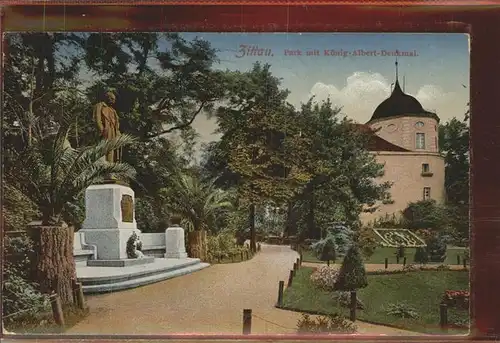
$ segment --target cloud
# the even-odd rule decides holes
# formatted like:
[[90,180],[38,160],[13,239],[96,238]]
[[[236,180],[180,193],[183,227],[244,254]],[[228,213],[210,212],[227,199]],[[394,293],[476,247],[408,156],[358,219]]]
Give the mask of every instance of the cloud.
[[[347,77],[344,88],[336,85],[317,82],[311,89],[308,95],[301,100],[304,102],[314,95],[317,101],[327,100],[328,96],[335,105],[342,107],[342,112],[350,118],[358,122],[364,123],[368,121],[378,105],[390,95],[391,89],[391,82],[380,74],[360,71],[358,71]],[[411,94],[419,100],[425,109],[432,111],[436,111],[443,120],[456,115],[460,116],[462,112],[456,113],[457,104],[455,94],[445,92],[441,87],[434,85],[423,85],[418,90],[416,94]],[[449,116],[450,108],[453,108],[453,115]]]

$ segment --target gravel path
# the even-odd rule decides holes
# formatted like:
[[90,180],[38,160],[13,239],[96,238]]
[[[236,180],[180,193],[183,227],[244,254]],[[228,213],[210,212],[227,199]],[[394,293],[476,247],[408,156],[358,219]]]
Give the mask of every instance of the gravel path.
[[[167,334],[171,333],[242,334],[242,310],[248,308],[253,310],[252,333],[261,334],[272,334],[295,333],[297,320],[301,317],[299,313],[277,309],[273,306],[277,299],[278,284],[279,280],[287,281],[289,272],[298,255],[287,246],[262,245],[262,251],[251,260],[239,263],[214,265],[194,273],[134,289],[113,293],[86,297],[87,303],[90,307],[90,315],[65,333],[72,334]],[[360,333],[396,335],[416,335],[411,332],[357,322]]]

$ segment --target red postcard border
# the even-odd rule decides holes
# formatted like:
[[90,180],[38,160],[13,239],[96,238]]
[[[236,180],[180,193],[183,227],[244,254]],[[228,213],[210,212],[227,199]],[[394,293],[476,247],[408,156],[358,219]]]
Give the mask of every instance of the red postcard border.
[[[358,336],[354,337],[256,336],[210,336],[190,335],[154,336],[127,336],[130,340],[161,338],[172,340],[224,339],[237,340],[314,340],[333,339],[370,341],[377,340],[445,341],[490,339],[500,336],[500,297],[496,291],[496,284],[500,283],[500,172],[499,154],[500,150],[500,116],[495,114],[500,83],[500,27],[500,1],[306,1],[200,1],[179,1],[166,3],[151,1],[141,1],[142,7],[131,1],[68,1],[64,2],[20,1],[4,0],[3,4],[16,5],[2,8],[2,33],[8,31],[169,31],[303,32],[462,32],[470,34],[471,57],[470,82],[471,94],[471,251],[473,263],[471,270],[471,311],[474,327],[469,338],[444,336],[426,337],[376,337]],[[78,337],[60,336],[60,341],[69,341]],[[91,337],[85,338],[80,336],[78,341],[90,341]],[[107,336],[96,340],[103,343]],[[119,340],[123,342],[126,337],[120,335]],[[55,341],[53,335],[48,341]]]

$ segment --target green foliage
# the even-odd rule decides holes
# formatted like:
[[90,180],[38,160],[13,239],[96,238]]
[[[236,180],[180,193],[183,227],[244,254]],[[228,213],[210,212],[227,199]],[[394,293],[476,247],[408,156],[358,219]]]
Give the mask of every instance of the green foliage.
[[414,308],[408,304],[403,302],[399,302],[397,303],[392,303],[387,306],[386,311],[390,316],[394,316],[400,318],[404,318],[415,319],[419,317],[417,312],[415,308]]
[[376,235],[371,227],[367,226],[361,226],[357,232],[356,240],[359,247],[365,259],[369,259],[374,253],[378,246],[378,240]]
[[390,215],[386,213],[385,216],[380,217],[375,219],[375,220],[369,224],[375,228],[403,228],[407,227],[407,223],[405,218],[403,217],[405,216],[396,216],[396,214],[394,214]]
[[236,244],[235,237],[231,233],[227,232],[223,232],[216,235],[208,236],[207,241],[207,245],[208,255],[209,259],[213,261],[219,259],[225,259],[235,255],[241,253],[242,249]]
[[122,179],[134,178],[134,169],[125,163],[110,163],[102,159],[108,152],[125,146],[133,141],[132,137],[123,135],[115,139],[102,141],[98,145],[75,149],[68,145],[67,138],[70,127],[62,127],[55,137],[49,137],[30,149],[25,151],[15,168],[9,171],[8,179],[16,181],[15,186],[34,203],[39,207],[43,223],[58,223],[65,219],[64,215],[68,208],[68,204],[75,203],[88,186],[102,181],[111,173]]
[[25,229],[28,223],[29,223],[39,215],[36,205],[25,195],[18,189],[9,184],[5,179],[3,185],[3,195],[2,210],[3,228],[7,231],[20,231]]
[[164,193],[166,206],[170,212],[181,216],[188,226],[186,229],[199,230],[208,230],[215,232],[219,229],[216,225],[216,220],[218,216],[223,216],[227,215],[227,211],[233,207],[233,193],[216,188],[214,181],[208,182],[202,181],[199,176],[185,173],[177,176],[172,182],[172,188],[168,189],[164,189]]
[[424,264],[428,263],[429,259],[429,257],[426,249],[422,247],[417,247],[415,253],[414,257],[414,261],[415,263]]
[[444,230],[448,227],[448,218],[446,208],[442,205],[438,204],[435,200],[431,199],[432,200],[426,200],[410,203],[403,213],[406,220],[406,227],[413,230],[423,229]]
[[327,240],[323,246],[321,250],[321,254],[319,255],[319,259],[322,261],[332,261],[334,262],[336,258],[336,253],[335,242],[332,240]]
[[357,289],[366,287],[368,285],[366,276],[366,272],[359,248],[355,242],[349,250],[346,255],[344,259],[340,270],[339,275],[334,286],[334,290],[347,291],[353,291]]
[[37,284],[28,282],[30,267],[30,258],[34,252],[33,242],[27,236],[23,235],[18,237],[12,237],[6,236],[3,243],[4,255],[2,294],[2,299],[3,321],[7,323],[14,322],[22,322],[35,320],[41,315],[51,308],[47,296],[37,291]]
[[431,262],[444,262],[446,258],[447,245],[445,241],[443,240],[442,236],[436,235],[426,241],[427,246],[426,248],[430,263]]
[[[341,307],[346,308],[350,308],[351,302],[351,292],[346,292],[338,291],[333,293],[333,298]],[[357,297],[356,300],[356,308],[362,310],[366,307],[365,306],[363,302]]]
[[302,316],[299,320],[297,324],[298,333],[343,333],[347,334],[352,333],[356,333],[357,327],[354,323],[337,314],[334,314],[326,316],[320,316],[315,320],[311,319],[309,315],[303,313]]
[[398,246],[396,251],[395,254],[397,258],[403,258],[405,255],[405,247],[403,246]]

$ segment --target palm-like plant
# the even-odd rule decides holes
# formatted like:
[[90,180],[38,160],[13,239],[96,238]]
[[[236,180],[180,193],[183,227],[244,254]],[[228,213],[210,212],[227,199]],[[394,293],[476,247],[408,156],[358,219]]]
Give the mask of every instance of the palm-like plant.
[[89,186],[103,181],[108,175],[113,174],[121,179],[133,178],[135,174],[133,167],[124,163],[109,163],[103,158],[109,152],[134,142],[134,138],[128,135],[122,135],[116,139],[100,141],[97,145],[76,149],[72,148],[68,143],[67,137],[69,132],[69,128],[59,130],[55,137],[39,142],[39,144],[28,150],[20,157],[19,170],[16,170],[16,175],[10,175],[10,179],[16,181],[16,186],[31,200],[38,205],[42,216],[42,225],[60,224],[63,220],[63,215],[68,205],[74,202]]
[[7,178],[18,189],[37,205],[41,214],[42,224],[30,231],[35,244],[36,253],[32,264],[33,268],[32,277],[40,286],[40,290],[45,293],[57,292],[64,303],[72,303],[72,280],[75,276],[75,267],[73,255],[73,228],[64,222],[64,215],[70,205],[78,199],[88,186],[103,181],[110,173],[121,179],[134,177],[134,170],[131,166],[121,163],[109,163],[103,158],[111,151],[120,148],[135,141],[131,136],[124,135],[112,140],[104,140],[93,146],[75,149],[70,146],[67,139],[70,127],[59,128],[57,135],[40,140],[29,148],[20,156],[17,168],[11,171]]
[[192,232],[191,234],[193,238],[190,242],[190,246],[191,256],[199,254],[197,257],[203,258],[201,251],[195,252],[196,248],[195,246],[200,244],[204,245],[203,238],[204,231],[213,229],[218,215],[224,215],[224,212],[232,208],[232,193],[216,188],[214,179],[208,182],[204,182],[198,177],[185,173],[181,173],[172,182],[171,188],[163,190],[167,200],[167,207],[169,211],[182,217],[184,223]]

